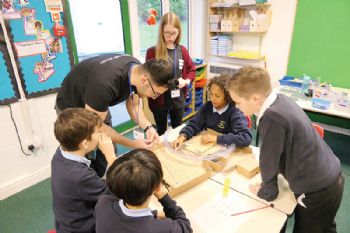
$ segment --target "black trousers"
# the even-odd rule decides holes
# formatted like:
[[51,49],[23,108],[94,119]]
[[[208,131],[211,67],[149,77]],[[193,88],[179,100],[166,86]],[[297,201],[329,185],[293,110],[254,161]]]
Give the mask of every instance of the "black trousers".
[[170,114],[171,126],[173,128],[175,128],[183,123],[182,122],[184,112],[184,108],[178,108],[176,109],[158,109],[153,112],[154,118],[156,123],[157,131],[157,132],[159,135],[163,135],[167,129],[168,123],[168,113]]
[[[106,159],[102,152],[98,149],[96,149],[96,150],[89,153],[86,156],[87,159],[91,160],[91,163],[90,167],[94,169],[99,177],[103,177],[105,175],[106,169],[108,164]],[[110,126],[112,126],[112,123],[110,111],[108,109],[108,112],[105,121],[104,119],[104,123]],[[55,108],[57,116],[63,111],[57,107],[57,105],[56,104]],[[116,153],[117,153],[117,149],[116,145],[114,145]]]
[[[305,198],[302,200],[306,208],[297,203],[297,205],[294,213],[295,215],[295,221],[293,233],[335,233],[337,232],[336,228],[335,217],[340,205],[342,199],[344,184],[344,178],[341,173],[339,176],[332,184],[325,188],[319,191],[305,194]],[[295,195],[296,199],[301,195]]]

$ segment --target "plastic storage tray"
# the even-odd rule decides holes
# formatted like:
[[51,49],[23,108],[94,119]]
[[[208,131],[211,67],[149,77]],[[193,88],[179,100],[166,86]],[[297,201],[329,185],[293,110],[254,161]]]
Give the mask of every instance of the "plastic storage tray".
[[289,76],[284,76],[280,81],[279,79],[280,85],[284,86],[288,86],[293,87],[301,88],[303,83],[302,84],[302,80],[298,79],[293,78],[295,77]]
[[331,101],[323,99],[316,98],[312,98],[312,107],[314,107],[322,110],[326,110],[330,107]]

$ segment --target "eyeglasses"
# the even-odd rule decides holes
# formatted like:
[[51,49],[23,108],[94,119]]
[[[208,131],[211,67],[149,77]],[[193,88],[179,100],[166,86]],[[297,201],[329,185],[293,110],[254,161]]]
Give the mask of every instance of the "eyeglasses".
[[176,36],[180,33],[177,31],[173,32],[165,31],[162,33],[167,37]]
[[158,98],[161,94],[157,92],[156,93],[149,78],[147,76],[147,79],[151,88],[151,89],[153,93],[154,94],[150,97],[153,99],[154,99]]

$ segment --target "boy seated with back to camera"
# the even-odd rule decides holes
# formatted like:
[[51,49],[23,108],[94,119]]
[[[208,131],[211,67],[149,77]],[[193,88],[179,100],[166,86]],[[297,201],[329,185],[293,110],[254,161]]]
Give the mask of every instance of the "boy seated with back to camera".
[[[119,157],[108,170],[106,180],[109,191],[114,195],[109,194],[101,196],[95,208],[96,228],[96,233],[112,233],[116,232],[121,233],[162,233],[166,232],[171,233],[190,233],[192,230],[190,223],[181,207],[177,206],[175,201],[170,197],[166,188],[163,184],[163,173],[160,161],[153,152],[143,149],[135,149]],[[149,205],[152,195],[156,197],[163,207],[165,218],[155,216],[149,207]]]

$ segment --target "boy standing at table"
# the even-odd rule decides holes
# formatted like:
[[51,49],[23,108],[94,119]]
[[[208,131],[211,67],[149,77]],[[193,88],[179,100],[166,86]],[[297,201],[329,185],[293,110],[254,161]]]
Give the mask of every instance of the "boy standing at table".
[[280,172],[288,181],[298,203],[295,210],[295,222],[293,232],[304,233],[313,233],[336,232],[336,225],[334,220],[342,198],[344,183],[339,160],[321,137],[317,133],[308,117],[296,103],[284,95],[273,93],[268,72],[261,68],[248,66],[240,69],[235,75],[228,80],[227,86],[231,96],[237,107],[246,115],[257,114],[258,131],[262,140],[259,165],[261,170],[262,183],[250,187],[251,191],[257,193],[258,197],[271,202],[278,197],[278,189],[277,176]]

